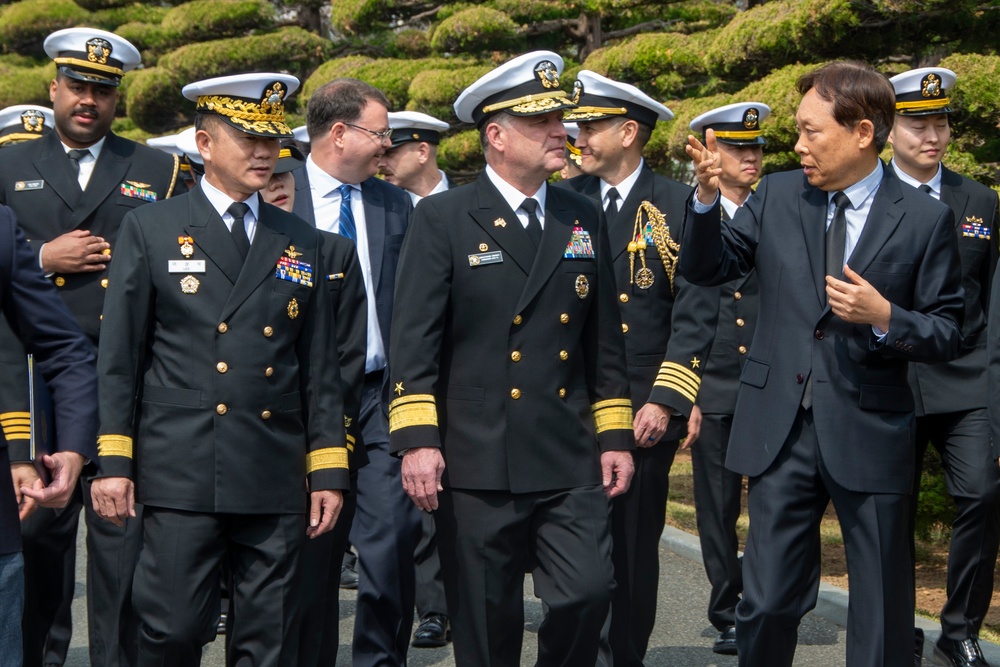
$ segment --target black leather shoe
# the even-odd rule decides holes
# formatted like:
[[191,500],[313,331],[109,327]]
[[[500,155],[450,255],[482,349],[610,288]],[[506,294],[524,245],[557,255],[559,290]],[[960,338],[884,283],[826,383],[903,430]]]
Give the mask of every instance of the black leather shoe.
[[922,667],[922,662],[924,639],[925,639],[923,630],[920,628],[914,628],[914,667]]
[[216,630],[216,634],[219,636],[225,635],[226,631],[227,619],[227,612],[222,612],[217,622]]
[[990,667],[989,663],[985,660],[977,639],[974,637],[958,641],[942,636],[935,645],[934,654],[945,665],[953,667]]
[[712,650],[714,653],[724,655],[737,655],[736,630],[731,626],[722,631],[718,636],[713,645]]
[[348,553],[344,555],[341,571],[339,588],[353,590],[358,588],[359,576],[356,569],[357,557],[352,553]]
[[448,617],[441,614],[429,614],[422,619],[415,632],[411,645],[416,648],[436,648],[446,646],[451,640]]

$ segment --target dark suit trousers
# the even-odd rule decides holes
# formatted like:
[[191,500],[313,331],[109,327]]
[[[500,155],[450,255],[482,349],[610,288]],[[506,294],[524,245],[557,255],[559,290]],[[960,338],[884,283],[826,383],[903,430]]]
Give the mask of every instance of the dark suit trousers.
[[139,634],[138,620],[132,603],[133,579],[142,544],[142,527],[143,505],[135,503],[136,518],[126,520],[125,527],[118,527],[95,513],[90,495],[90,484],[86,482],[83,486],[84,513],[87,525],[87,597],[89,652],[91,665],[106,667],[129,667],[137,664],[137,642]]
[[388,421],[382,406],[382,382],[365,381],[360,415],[363,438],[370,462],[358,471],[357,509],[349,540],[357,548],[359,580],[353,642],[353,667],[400,667],[405,665],[414,612],[414,552],[420,532],[419,510],[402,489],[400,459],[389,454]]
[[524,617],[523,585],[525,569],[531,566],[535,590],[547,612],[538,632],[538,667],[578,667],[596,664],[600,631],[608,612],[613,586],[607,501],[600,484],[592,486],[558,491],[516,494],[504,491],[476,491],[448,489],[438,494],[439,506],[435,516],[446,593],[453,632],[455,662],[458,667],[516,667],[520,665]]
[[144,545],[135,574],[134,604],[141,623],[139,638],[139,664],[143,667],[198,667],[203,646],[215,638],[220,605],[220,567],[224,560],[228,563],[234,584],[230,592],[235,615],[226,664],[235,667],[298,667],[295,600],[298,557],[305,534],[305,514],[263,515],[203,514],[145,506],[142,525]]
[[351,475],[351,493],[344,493],[344,503],[336,524],[332,530],[314,539],[305,539],[300,556],[296,612],[300,616],[297,626],[300,667],[316,667],[335,664],[339,647],[339,589],[341,565],[349,542],[348,538],[355,513],[357,496],[357,476]]
[[1000,470],[991,453],[990,425],[986,408],[963,412],[928,415],[917,418],[915,493],[916,498],[925,450],[928,443],[932,444],[940,453],[948,491],[956,503],[957,512],[952,527],[948,565],[947,586],[948,598],[941,612],[941,622],[944,635],[958,641],[977,636],[990,605],[993,590],[994,572],[1000,541]]
[[610,614],[610,628],[605,630],[598,662],[598,667],[641,667],[655,622],[659,583],[659,545],[665,523],[666,505],[669,489],[669,472],[680,442],[674,441],[661,441],[651,448],[638,448],[633,452],[635,471],[629,490],[611,502],[612,557],[614,566],[615,588]]
[[900,564],[907,563],[910,551],[906,534],[910,495],[857,493],[837,485],[828,473],[820,455],[812,412],[800,408],[788,438],[770,469],[749,481],[750,530],[743,560],[744,595],[737,607],[737,636],[740,667],[791,667],[801,618],[816,605],[820,573],[820,521],[831,499],[836,509],[844,541],[851,592],[848,613],[846,664],[852,667],[911,667],[913,663],[913,633],[914,611],[912,570]]
[[422,532],[415,553],[415,599],[417,614],[420,619],[432,614],[447,614],[447,609],[440,560],[438,552],[438,544],[433,515],[428,513],[422,513]]
[[743,587],[736,526],[740,514],[742,485],[742,476],[725,468],[725,461],[733,418],[731,414],[704,414],[700,437],[691,449],[696,517],[705,568],[711,587],[708,610],[709,621],[719,631],[735,625],[737,604]]
[[40,667],[44,665],[60,665],[65,662],[72,634],[71,606],[75,591],[76,539],[81,507],[79,487],[65,508],[57,509],[38,507],[21,525],[23,545],[25,585],[25,604],[22,622],[24,660],[24,667]]

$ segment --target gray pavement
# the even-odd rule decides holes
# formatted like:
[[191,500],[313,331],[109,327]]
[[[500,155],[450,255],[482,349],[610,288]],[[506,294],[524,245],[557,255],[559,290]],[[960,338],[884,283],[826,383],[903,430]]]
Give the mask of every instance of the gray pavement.
[[[710,651],[715,632],[705,618],[708,594],[708,585],[701,563],[697,538],[668,526],[661,541],[661,559],[660,593],[657,620],[645,661],[646,667],[735,667],[736,658],[717,656]],[[816,610],[805,617],[799,631],[799,643],[794,664],[798,667],[839,667],[845,664],[845,653],[847,592],[824,584]],[[89,665],[86,646],[85,563],[82,557],[77,568],[76,598],[73,605],[74,633],[66,667],[85,667]],[[531,582],[528,576],[524,589],[525,609],[525,630],[521,664],[533,665],[537,648],[537,631],[541,618],[541,604],[532,594]],[[354,618],[355,593],[341,590],[341,646],[335,667],[350,667],[350,641]],[[441,649],[410,649],[409,667],[451,667],[455,664],[450,647]],[[931,647],[939,632],[937,623],[918,617],[917,625],[924,628],[927,635],[924,665],[935,665]],[[204,667],[224,667],[222,644],[217,641],[207,646],[202,663]],[[1000,665],[1000,647],[984,643],[982,648],[991,664]],[[82,527],[78,544],[80,555],[85,553]]]

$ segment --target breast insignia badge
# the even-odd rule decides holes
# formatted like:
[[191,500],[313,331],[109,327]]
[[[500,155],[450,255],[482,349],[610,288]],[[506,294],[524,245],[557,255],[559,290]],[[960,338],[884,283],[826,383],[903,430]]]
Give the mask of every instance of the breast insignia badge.
[[186,275],[180,282],[181,289],[184,294],[195,294],[198,290],[200,286],[200,281],[192,275]]
[[299,306],[297,299],[293,297],[289,302],[287,306],[287,313],[289,318],[295,320],[298,316],[300,311]]

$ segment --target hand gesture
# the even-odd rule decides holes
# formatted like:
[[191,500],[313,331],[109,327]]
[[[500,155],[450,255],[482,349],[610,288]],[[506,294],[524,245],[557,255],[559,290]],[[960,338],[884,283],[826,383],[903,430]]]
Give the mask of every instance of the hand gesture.
[[684,148],[694,162],[695,172],[698,182],[697,197],[702,204],[711,205],[717,197],[720,188],[719,179],[721,172],[721,157],[717,149],[717,143],[714,130],[708,129],[706,133],[706,141],[704,145],[693,135],[688,135],[688,145]]
[[110,251],[106,255],[104,251],[111,248],[104,238],[92,235],[90,231],[78,229],[59,236],[45,244],[41,251],[41,261],[43,270],[47,273],[74,273],[95,272],[104,270],[111,258]]
[[875,327],[883,333],[888,331],[891,312],[891,305],[870,283],[845,264],[844,275],[850,282],[842,281],[831,276],[826,277],[828,301],[834,314],[847,322],[859,324],[868,324]]

